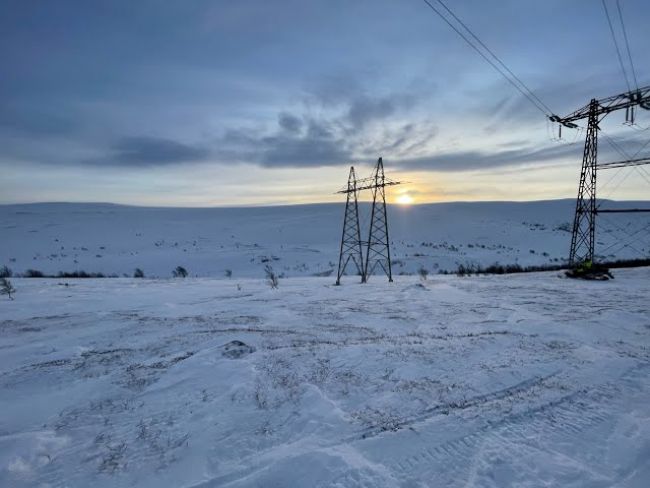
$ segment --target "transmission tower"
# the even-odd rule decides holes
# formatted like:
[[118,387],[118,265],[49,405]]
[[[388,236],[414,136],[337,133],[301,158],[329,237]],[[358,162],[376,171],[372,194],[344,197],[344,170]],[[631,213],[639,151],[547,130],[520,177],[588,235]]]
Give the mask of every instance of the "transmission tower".
[[[347,195],[343,231],[340,250],[339,264],[336,284],[338,285],[348,263],[352,259],[361,277],[361,282],[365,283],[378,265],[386,274],[392,283],[392,278],[390,258],[390,248],[386,207],[385,187],[399,184],[401,183],[385,177],[382,158],[379,158],[372,176],[367,178],[356,179],[354,167],[351,167],[347,186],[336,193]],[[358,196],[360,192],[366,190],[372,190],[373,198],[370,223],[368,242],[361,242],[358,207]],[[366,259],[363,261],[362,245],[367,245]]]
[[364,265],[361,240],[358,207],[358,195],[357,182],[354,167],[351,165],[348,181],[347,188],[338,193],[347,193],[344,221],[336,285],[340,285],[340,280],[345,271],[347,265],[351,259],[363,281],[365,283]]
[[[615,167],[631,166],[645,164],[639,160],[631,160],[599,165],[597,161],[597,154],[599,122],[608,114],[615,111],[626,109],[626,121],[634,123],[634,110],[637,105],[650,111],[650,85],[642,88],[599,100],[594,99],[586,106],[564,117],[552,115],[548,119],[570,128],[577,128],[577,121],[587,119],[587,129],[573,228],[569,260],[569,264],[574,267],[587,262],[594,262],[595,232],[596,215],[600,213],[611,212],[611,210],[599,210],[596,205],[596,190],[597,170]],[[616,212],[650,212],[650,209],[617,209]]]
[[388,231],[388,221],[386,207],[385,186],[399,183],[398,182],[386,181],[382,158],[380,157],[371,178],[371,187],[373,197],[365,266],[364,271],[364,277],[366,281],[373,273],[377,266],[381,267],[386,275],[388,276],[389,282],[392,282],[392,275],[390,253],[390,241]]

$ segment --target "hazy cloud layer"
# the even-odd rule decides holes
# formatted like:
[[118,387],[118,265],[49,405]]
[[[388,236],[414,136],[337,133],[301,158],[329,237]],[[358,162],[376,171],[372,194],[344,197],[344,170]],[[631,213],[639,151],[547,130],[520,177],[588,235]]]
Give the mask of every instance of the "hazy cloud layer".
[[[60,168],[83,169],[85,187],[110,176],[131,175],[130,171],[171,172],[178,166],[192,164],[199,171],[216,166],[246,175],[252,164],[261,170],[325,168],[372,161],[382,155],[390,166],[406,170],[456,172],[580,159],[581,133],[575,146],[550,144],[546,119],[421,2],[396,2],[392,0],[315,1],[177,2],[140,1],[82,2],[67,0],[39,3],[9,0],[0,4],[0,170],[11,173],[17,194],[30,185],[36,164],[45,181]],[[557,115],[564,115],[588,103],[589,99],[621,92],[625,87],[601,5],[590,0],[537,2],[460,0],[451,7]],[[645,49],[650,8],[643,0],[621,2],[640,84],[649,83],[650,52]],[[630,139],[646,137],[620,125],[623,115],[611,114],[602,127],[633,152],[638,146]],[[620,159],[601,138],[601,158]],[[650,113],[639,111],[640,125],[650,125]],[[153,179],[142,182],[144,193],[157,184]]]
[[[489,152],[477,151],[461,151],[409,159],[400,159],[392,162],[398,167],[402,169],[426,171],[458,172],[513,166],[523,166],[531,164],[541,164],[571,160],[578,162],[582,161],[582,141],[578,143],[558,143],[540,148],[530,147]],[[623,155],[607,143],[601,141],[599,152],[599,162],[619,161],[636,156],[636,152],[639,148],[638,141],[631,139],[623,139],[615,144],[625,153]]]
[[164,165],[187,162],[204,160],[208,157],[209,153],[206,149],[185,144],[168,139],[149,137],[126,137],[115,143],[113,147],[113,153],[111,158],[115,163],[120,165],[147,166]]

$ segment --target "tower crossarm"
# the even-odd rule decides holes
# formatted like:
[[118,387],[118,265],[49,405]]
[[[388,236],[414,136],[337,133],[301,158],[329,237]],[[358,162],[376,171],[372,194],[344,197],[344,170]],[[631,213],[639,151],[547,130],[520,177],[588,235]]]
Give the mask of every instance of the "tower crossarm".
[[347,186],[335,193],[348,193],[354,191],[358,191],[371,189],[376,188],[382,186],[392,186],[401,184],[402,182],[398,181],[394,181],[388,178],[385,178],[384,181],[378,180],[374,177],[366,177],[368,178],[356,179],[356,187],[353,189],[348,188]]
[[[650,85],[644,87],[617,95],[597,100],[597,107],[596,116],[599,117],[621,109],[628,109],[638,105],[647,110],[650,110]],[[553,115],[549,116],[550,120],[561,124],[570,128],[577,128],[576,122],[588,118],[590,113],[591,102],[583,107],[564,117]]]

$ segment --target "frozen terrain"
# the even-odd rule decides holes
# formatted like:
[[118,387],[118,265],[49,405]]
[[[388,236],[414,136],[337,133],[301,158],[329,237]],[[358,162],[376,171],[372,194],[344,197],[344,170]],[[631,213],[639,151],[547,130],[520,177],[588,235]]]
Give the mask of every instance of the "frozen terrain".
[[[342,287],[331,286],[332,278],[298,277],[281,280],[279,289],[271,290],[261,279],[73,280],[15,279],[16,300],[0,299],[0,486],[277,487],[508,487],[647,487],[650,473],[650,269],[616,270],[616,280],[605,282],[572,281],[553,273],[484,277],[434,276],[424,283],[412,276],[398,276],[392,285],[378,278],[363,286],[350,276]],[[61,222],[34,235],[74,240],[60,228],[76,224]],[[95,246],[111,237],[106,232],[87,245]],[[94,235],[80,227],[86,240]],[[251,234],[246,241],[262,240]]]
[[[289,277],[336,274],[344,207],[343,203],[261,208],[152,208],[97,204],[44,204],[0,206],[0,266],[7,265],[20,274],[31,268],[50,274],[79,270],[132,276],[135,268],[141,268],[147,277],[169,277],[176,266],[184,266],[193,277],[224,277],[229,269],[233,278],[262,277],[265,264],[271,264],[277,272]],[[389,207],[394,274],[414,273],[422,266],[432,273],[442,270],[454,271],[461,265],[519,264],[524,265],[559,264],[568,256],[571,224],[575,205],[573,199],[522,203],[504,202],[454,203]],[[605,259],[637,258],[650,255],[650,221],[647,214],[610,214],[598,218],[597,253]],[[604,202],[607,208],[649,206],[643,202]],[[367,239],[368,204],[361,205],[362,239]]]

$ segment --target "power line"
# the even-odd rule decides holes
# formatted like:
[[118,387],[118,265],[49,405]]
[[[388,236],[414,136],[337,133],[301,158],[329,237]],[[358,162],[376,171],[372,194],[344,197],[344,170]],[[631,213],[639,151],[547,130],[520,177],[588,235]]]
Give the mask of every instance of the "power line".
[[[627,239],[623,239],[622,247],[620,241],[609,246],[600,252],[603,253],[616,246],[619,246],[613,254],[615,254],[627,247],[631,248],[640,255],[645,255],[631,244],[634,243],[639,243],[645,246],[647,245],[643,239],[643,237],[637,237],[637,235],[646,232],[650,226],[650,223],[643,227],[631,233],[608,218],[604,218],[610,226],[627,235]],[[600,215],[601,218],[605,216]]]
[[616,0],[616,3],[618,12],[626,47],[628,57],[631,68],[632,73],[635,84],[635,87],[638,91],[638,83],[637,79],[634,65],[630,50],[629,43],[624,21],[623,19],[622,12],[620,4],[620,0]]
[[441,0],[437,0],[441,6],[473,37],[499,64],[502,67],[519,83],[529,95],[537,101],[547,112],[552,114],[553,112],[538,96],[534,94],[520,78],[512,72],[498,56],[484,43],[481,40],[456,14]]
[[[430,0],[423,0],[426,5],[434,12],[446,23],[472,48],[501,75],[512,85],[542,113],[546,116],[553,114],[543,103],[539,103],[532,97],[510,77],[482,51],[445,16],[428,1]],[[438,0],[445,9],[451,12],[443,3]],[[471,31],[468,30],[472,36]],[[458,18],[454,15],[456,19]],[[512,72],[508,69],[510,73]]]
[[623,62],[618,43],[615,34],[611,20],[607,7],[605,0],[602,0],[602,4],[605,12],[610,30],[614,44],[616,49],[617,55],[619,62],[621,68],[629,91],[631,91],[631,87],[629,81]]
[[[601,133],[610,146],[626,161],[629,161],[633,159],[647,147],[650,143],[650,139],[631,156],[606,133],[601,128]],[[616,191],[632,172],[628,171],[620,181],[612,188],[608,192],[604,199],[608,198]],[[619,175],[623,168],[619,168],[605,184],[601,186],[601,190],[611,184],[615,178]],[[603,202],[597,205],[597,209],[602,206]],[[645,176],[641,173],[642,176]]]

